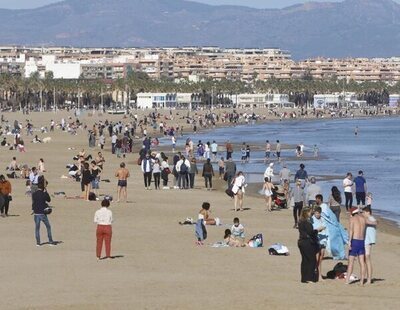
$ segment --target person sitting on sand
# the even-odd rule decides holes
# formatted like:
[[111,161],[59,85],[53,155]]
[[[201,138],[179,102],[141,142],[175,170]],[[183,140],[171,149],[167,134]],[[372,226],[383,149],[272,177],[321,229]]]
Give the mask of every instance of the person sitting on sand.
[[237,217],[235,217],[233,221],[233,224],[231,228],[231,232],[233,237],[237,240],[238,240],[241,245],[245,244],[244,243],[245,236],[244,227],[240,222],[239,218]]
[[206,202],[205,201],[202,205],[202,209],[200,210],[198,215],[198,219],[203,219],[205,225],[217,225],[219,224],[219,220],[220,219],[216,218],[215,219],[210,216],[211,213],[210,208],[210,203]]
[[242,245],[240,241],[235,238],[232,234],[230,229],[226,229],[224,235],[224,241],[228,246],[233,247],[241,247]]
[[37,137],[39,136],[35,135],[34,140],[33,138],[32,143],[36,143],[34,144],[38,143],[42,143],[42,140]]

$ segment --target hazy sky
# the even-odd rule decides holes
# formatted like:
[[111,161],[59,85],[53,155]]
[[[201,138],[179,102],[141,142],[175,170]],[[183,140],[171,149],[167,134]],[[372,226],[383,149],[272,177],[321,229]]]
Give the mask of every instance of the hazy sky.
[[[304,0],[200,0],[196,1],[210,4],[228,4],[243,5],[262,8],[282,7],[302,2],[307,2]],[[47,4],[51,3],[58,2],[58,0],[0,0],[0,8],[29,8],[38,7]],[[343,0],[329,0],[334,1],[338,2]]]
[[[209,4],[229,4],[242,5],[261,8],[279,8],[303,2],[308,2],[305,0],[197,0],[197,2],[201,2]],[[0,0],[0,8],[30,8],[37,7],[51,3],[58,2],[60,0]],[[344,0],[315,0],[313,1],[326,2],[339,2]],[[400,2],[400,0],[395,0],[396,2]],[[80,1],[86,1],[82,0]]]

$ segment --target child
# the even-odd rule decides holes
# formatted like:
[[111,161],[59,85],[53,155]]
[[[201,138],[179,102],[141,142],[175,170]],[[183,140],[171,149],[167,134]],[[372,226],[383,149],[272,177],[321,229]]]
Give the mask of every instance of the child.
[[242,245],[244,244],[245,233],[244,232],[244,228],[242,224],[241,225],[238,217],[234,218],[232,227],[231,228],[231,232],[234,238]]
[[222,180],[223,177],[225,172],[225,166],[224,157],[221,157],[221,158],[218,163],[219,171],[219,178]]
[[325,233],[325,227],[322,217],[321,219],[321,214],[322,210],[321,207],[316,207],[314,211],[314,214],[312,218],[313,229],[318,231],[319,250],[317,253],[317,269],[318,273],[319,281],[323,281],[322,274],[322,261],[324,257],[325,249],[327,245],[327,240],[328,236]]
[[366,224],[365,241],[365,257],[367,269],[367,284],[371,284],[372,282],[372,272],[371,251],[372,247],[376,242],[376,229],[377,221],[372,215],[371,207],[367,205],[363,210],[363,214],[366,219],[367,225]]
[[31,193],[31,182],[32,181],[28,180],[26,182],[26,190],[25,195],[29,195],[30,197]]
[[224,241],[228,246],[233,247],[240,247],[241,245],[239,240],[235,239],[232,235],[231,230],[227,229],[225,231],[224,237]]
[[372,206],[373,197],[371,192],[368,192],[366,196],[366,206],[371,208]]

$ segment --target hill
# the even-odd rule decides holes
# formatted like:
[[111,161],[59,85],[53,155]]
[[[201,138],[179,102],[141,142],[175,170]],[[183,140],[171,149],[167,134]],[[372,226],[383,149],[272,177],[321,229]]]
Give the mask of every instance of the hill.
[[291,51],[295,59],[319,56],[334,57],[381,57],[398,55],[400,48],[400,5],[390,0],[348,0],[337,3],[309,3],[292,6],[282,9],[255,9],[237,6],[212,6],[188,1],[178,0],[68,0],[35,9],[23,10],[0,10],[0,45],[47,45],[102,46],[135,47],[140,46],[200,46],[245,47],[277,47]]

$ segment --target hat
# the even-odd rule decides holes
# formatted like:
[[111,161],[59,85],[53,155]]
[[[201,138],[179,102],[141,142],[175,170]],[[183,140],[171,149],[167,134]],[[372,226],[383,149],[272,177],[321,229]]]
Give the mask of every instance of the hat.
[[350,213],[353,215],[357,214],[358,212],[359,214],[359,210],[360,211],[358,207],[353,207],[350,209]]
[[274,164],[275,163],[270,163],[269,165],[271,168]]

